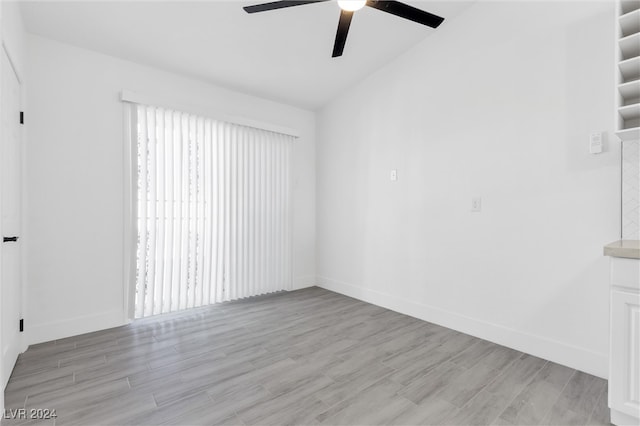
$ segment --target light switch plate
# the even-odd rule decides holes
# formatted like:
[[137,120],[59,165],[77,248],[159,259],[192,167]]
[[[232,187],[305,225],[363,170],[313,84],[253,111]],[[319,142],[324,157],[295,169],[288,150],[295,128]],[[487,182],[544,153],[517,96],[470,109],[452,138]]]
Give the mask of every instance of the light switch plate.
[[602,153],[603,149],[603,132],[594,132],[590,134],[589,148],[589,152],[592,154],[597,154]]

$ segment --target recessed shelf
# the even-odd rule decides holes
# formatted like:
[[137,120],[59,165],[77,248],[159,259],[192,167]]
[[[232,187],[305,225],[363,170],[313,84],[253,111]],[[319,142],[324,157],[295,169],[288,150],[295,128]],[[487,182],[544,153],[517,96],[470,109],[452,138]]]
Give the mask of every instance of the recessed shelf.
[[635,33],[620,39],[619,42],[619,46],[621,51],[621,55],[623,59],[627,59],[640,56],[640,33]]
[[638,140],[640,136],[640,0],[617,0],[617,43],[618,47],[617,56],[619,71],[616,76],[616,85],[617,91],[616,102],[617,112],[616,116],[617,128],[616,134],[622,141],[631,140]]
[[616,135],[622,140],[624,141],[629,140],[636,140],[640,139],[640,127],[636,127],[632,128],[616,131]]
[[619,22],[621,34],[622,37],[625,37],[634,33],[640,32],[640,9],[636,9],[623,15],[619,17]]
[[623,99],[631,99],[640,98],[640,80],[633,80],[619,85],[618,88],[620,94]]
[[621,14],[626,14],[632,11],[640,9],[640,2],[637,1],[639,0],[623,0],[620,2],[620,6]]
[[635,119],[640,117],[640,103],[634,103],[634,104],[618,107],[618,111],[621,117],[625,120],[630,120]]
[[640,57],[634,57],[619,62],[618,66],[622,75],[622,81],[625,82],[636,79],[640,78]]

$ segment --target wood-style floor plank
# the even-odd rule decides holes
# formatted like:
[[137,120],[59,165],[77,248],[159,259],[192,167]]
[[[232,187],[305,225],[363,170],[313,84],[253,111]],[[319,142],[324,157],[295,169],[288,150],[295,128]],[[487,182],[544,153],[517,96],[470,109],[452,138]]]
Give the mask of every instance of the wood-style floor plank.
[[469,424],[488,425],[551,424],[609,424],[605,380],[492,343],[315,287],[292,292],[284,292],[134,321],[129,325],[35,345],[21,355],[4,394],[7,409],[56,409],[57,419],[2,419],[2,425],[182,424],[215,425],[345,425],[356,424],[379,425]]

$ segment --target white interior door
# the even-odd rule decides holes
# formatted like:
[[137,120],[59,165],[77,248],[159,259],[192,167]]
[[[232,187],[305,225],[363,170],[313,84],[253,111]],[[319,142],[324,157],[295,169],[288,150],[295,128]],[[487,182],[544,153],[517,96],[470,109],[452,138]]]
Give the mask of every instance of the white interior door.
[[[0,291],[1,329],[0,343],[2,358],[1,370],[2,390],[6,385],[21,349],[19,323],[21,317],[22,301],[20,250],[21,210],[21,190],[20,99],[20,82],[5,50],[1,48],[1,74],[2,80],[0,110],[0,180],[0,210],[1,214],[0,229],[3,239],[0,249]],[[13,241],[14,236],[17,240]]]

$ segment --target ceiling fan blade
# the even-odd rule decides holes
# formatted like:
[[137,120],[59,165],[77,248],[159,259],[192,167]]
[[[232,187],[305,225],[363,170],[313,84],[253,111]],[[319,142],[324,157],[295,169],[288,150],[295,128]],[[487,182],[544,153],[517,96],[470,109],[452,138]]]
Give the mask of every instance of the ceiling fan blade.
[[341,12],[338,26],[333,50],[332,57],[338,57],[342,55],[345,45],[349,29],[353,15],[353,12],[342,10]]
[[298,1],[277,1],[255,5],[243,7],[244,10],[248,13],[252,13],[261,12],[279,9],[309,4],[330,1],[328,0],[302,0]]
[[436,29],[444,20],[444,18],[416,8],[398,1],[368,0],[366,4],[367,6],[407,19]]

